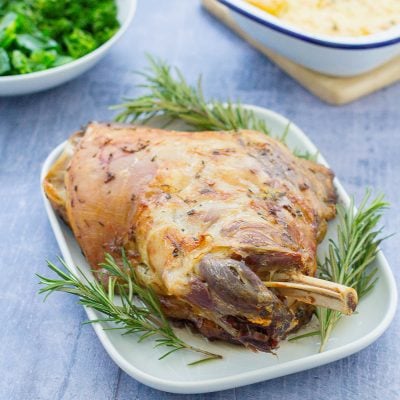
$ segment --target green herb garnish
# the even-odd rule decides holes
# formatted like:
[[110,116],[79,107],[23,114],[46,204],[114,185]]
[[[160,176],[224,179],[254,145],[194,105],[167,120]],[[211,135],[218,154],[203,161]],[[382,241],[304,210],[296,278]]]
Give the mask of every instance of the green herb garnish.
[[[326,258],[319,262],[319,277],[337,283],[352,287],[357,291],[359,300],[366,296],[373,288],[377,280],[377,268],[370,267],[376,257],[379,250],[379,246],[382,241],[381,230],[377,227],[381,219],[383,211],[390,205],[383,200],[383,196],[379,196],[372,200],[368,190],[356,212],[353,199],[348,207],[337,205],[338,221],[336,240],[330,239]],[[290,338],[291,341],[318,335],[321,340],[320,349],[321,353],[325,347],[333,329],[342,317],[340,312],[325,308],[317,307],[316,314],[319,324],[319,330]]]
[[[140,74],[146,82],[138,86],[145,89],[150,93],[134,99],[126,98],[124,102],[110,108],[121,112],[114,118],[118,122],[134,123],[140,119],[143,124],[156,116],[163,116],[169,121],[179,120],[196,129],[203,131],[217,131],[221,130],[230,131],[237,131],[241,129],[255,130],[270,135],[271,133],[263,119],[257,117],[253,111],[244,107],[238,102],[228,101],[224,103],[214,99],[210,100],[204,99],[201,77],[197,80],[197,86],[192,86],[188,84],[180,70],[176,68],[172,68],[164,62],[149,56],[150,71]],[[298,157],[315,161],[318,155],[313,155],[308,152],[302,152],[297,150],[293,153]],[[288,132],[289,124],[282,136],[275,138],[284,144]]]
[[148,120],[157,115],[162,115],[172,120],[181,120],[193,127],[200,130],[227,130],[254,129],[268,134],[270,133],[264,121],[256,117],[253,112],[229,101],[225,104],[216,100],[206,101],[203,94],[200,77],[196,87],[189,85],[178,68],[173,70],[170,66],[159,60],[149,57],[150,69],[147,73],[141,73],[146,82],[139,86],[146,89],[150,92],[143,96],[133,99],[128,99],[123,103],[110,108],[117,110],[124,110],[116,117],[116,121],[133,123],[140,119]]
[[[89,321],[87,323],[97,323],[102,322],[113,324],[109,329],[121,329],[126,334],[139,334],[139,342],[151,337],[155,337],[156,347],[164,346],[169,349],[160,359],[164,358],[174,352],[183,349],[203,354],[205,357],[188,365],[196,365],[203,362],[223,358],[220,355],[189,345],[177,337],[163,311],[159,299],[151,288],[143,288],[139,283],[134,269],[123,251],[122,256],[122,268],[111,255],[106,254],[104,263],[100,264],[101,268],[107,271],[108,285],[107,289],[99,282],[95,280],[90,280],[81,272],[82,278],[75,275],[68,267],[64,261],[59,259],[66,270],[65,272],[49,261],[47,266],[59,276],[55,279],[49,278],[39,275],[40,283],[43,287],[39,293],[48,295],[54,292],[66,292],[79,297],[79,303],[101,313],[105,317]],[[119,296],[120,305],[118,305],[115,298],[117,292]]]
[[0,0],[0,75],[11,75],[31,73],[62,65],[81,57],[97,48],[114,35],[119,26],[117,18],[117,8],[114,0]]

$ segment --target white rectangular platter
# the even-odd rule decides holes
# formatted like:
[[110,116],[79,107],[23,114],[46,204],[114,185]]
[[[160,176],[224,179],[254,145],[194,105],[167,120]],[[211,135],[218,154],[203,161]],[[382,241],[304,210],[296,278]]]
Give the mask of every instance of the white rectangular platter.
[[[94,324],[93,327],[105,349],[118,366],[138,381],[160,390],[177,393],[199,393],[217,391],[245,385],[274,378],[319,366],[350,355],[364,348],[373,342],[387,329],[395,313],[397,302],[397,294],[394,277],[383,254],[379,253],[375,264],[378,268],[379,281],[373,291],[359,304],[358,313],[350,317],[343,317],[335,329],[324,353],[318,353],[319,345],[319,337],[311,337],[293,342],[282,341],[276,355],[265,353],[255,353],[244,348],[220,342],[211,342],[184,329],[177,329],[177,334],[189,343],[223,355],[223,359],[194,366],[186,365],[199,357],[191,352],[179,351],[162,360],[157,360],[165,351],[161,348],[154,348],[154,341],[148,340],[139,344],[135,335],[121,335],[120,331],[104,330],[102,324]],[[267,109],[251,106],[246,106],[260,118],[264,119],[273,136],[281,137],[289,125],[286,142],[290,148],[315,154],[318,150],[301,130],[282,116]],[[63,258],[75,273],[77,265],[87,274],[91,274],[90,269],[79,248],[69,228],[58,217],[43,193],[46,210]],[[50,153],[43,166],[41,181],[62,150],[65,144],[61,144]],[[349,197],[336,178],[335,183],[340,203],[349,204]],[[335,236],[335,221],[330,224],[327,236],[319,248],[320,255],[324,254],[328,238]],[[86,309],[89,319],[96,319],[100,316],[91,309]],[[317,162],[327,165],[325,160],[319,153]]]

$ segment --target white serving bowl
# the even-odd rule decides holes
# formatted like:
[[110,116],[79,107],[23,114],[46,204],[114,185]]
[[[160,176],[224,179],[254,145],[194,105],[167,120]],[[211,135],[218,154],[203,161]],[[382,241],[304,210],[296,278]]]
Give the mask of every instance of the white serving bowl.
[[121,26],[114,36],[98,48],[90,53],[76,60],[64,65],[46,70],[27,74],[0,77],[0,96],[10,96],[27,94],[44,90],[60,85],[82,74],[92,67],[105,56],[110,49],[125,32],[133,19],[135,13],[137,0],[117,0],[118,12],[118,18]]
[[254,39],[274,51],[297,63],[315,71],[334,76],[353,76],[367,72],[385,63],[400,54],[400,24],[389,30],[375,34],[361,37],[335,37],[310,33],[300,28],[291,26],[270,14],[242,0],[217,0],[232,11],[232,16],[241,29]]

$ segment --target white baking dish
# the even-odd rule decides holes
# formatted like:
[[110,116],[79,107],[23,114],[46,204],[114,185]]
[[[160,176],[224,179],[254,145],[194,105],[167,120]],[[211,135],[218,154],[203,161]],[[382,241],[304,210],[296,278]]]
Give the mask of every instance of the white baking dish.
[[300,28],[292,26],[243,0],[217,0],[232,11],[232,16],[241,29],[251,37],[272,50],[299,64],[318,72],[335,76],[354,76],[371,70],[400,55],[400,24],[389,30],[375,34],[362,37],[335,37],[310,33]]

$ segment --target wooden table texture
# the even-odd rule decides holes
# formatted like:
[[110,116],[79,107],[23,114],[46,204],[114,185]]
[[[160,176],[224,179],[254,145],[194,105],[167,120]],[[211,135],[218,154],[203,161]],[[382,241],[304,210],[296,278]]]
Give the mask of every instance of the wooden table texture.
[[[92,70],[68,84],[42,93],[21,97],[0,98],[0,385],[0,399],[45,400],[90,399],[172,399],[259,400],[371,399],[400,400],[400,320],[398,316],[384,335],[368,348],[352,356],[328,365],[270,381],[221,392],[198,395],[175,395],[154,390],[137,382],[119,369],[105,352],[91,327],[81,325],[87,315],[71,296],[56,293],[45,302],[37,295],[38,287],[36,273],[47,274],[45,259],[55,260],[59,250],[46,216],[40,192],[39,177],[41,166],[48,153],[75,130],[91,120],[108,121],[113,115],[108,106],[117,103],[124,96],[136,96],[141,92],[133,86],[141,80],[133,73],[146,65],[146,51],[180,67],[191,81],[202,73],[206,95],[224,100],[228,97],[268,108],[283,114],[302,128],[320,149],[348,191],[360,199],[366,187],[371,187],[375,193],[384,192],[393,206],[384,217],[385,233],[400,231],[400,84],[395,85],[347,106],[338,107],[330,106],[318,100],[202,9],[199,0],[143,0],[139,2],[136,18],[127,34],[102,62]],[[383,244],[383,249],[399,282],[399,238],[398,234]]]

